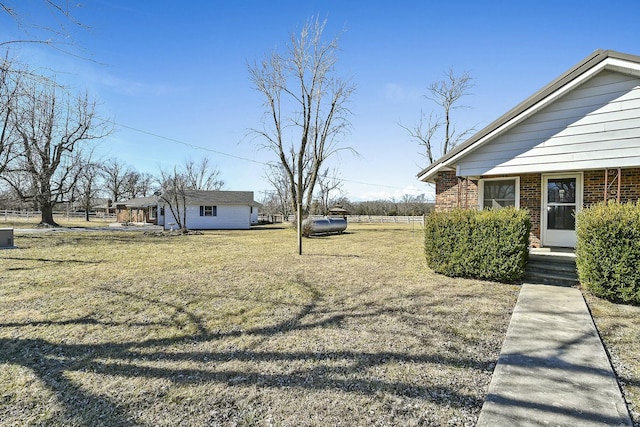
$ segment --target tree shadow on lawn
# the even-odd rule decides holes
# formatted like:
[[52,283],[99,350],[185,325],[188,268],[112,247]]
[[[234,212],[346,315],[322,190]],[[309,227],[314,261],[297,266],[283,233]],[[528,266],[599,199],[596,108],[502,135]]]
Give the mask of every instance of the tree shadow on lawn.
[[66,259],[60,259],[40,258],[18,257],[3,257],[2,259],[8,260],[23,261],[35,261],[49,263],[57,263],[62,264],[67,263],[90,264],[99,264],[103,261],[90,261],[86,260]]
[[72,259],[60,259],[40,258],[18,257],[3,257],[2,260],[25,261],[33,261],[45,264],[43,264],[30,267],[12,267],[10,266],[6,268],[6,271],[25,271],[36,270],[42,268],[46,268],[48,263],[63,264],[101,264],[103,261],[92,261]]
[[[467,367],[479,371],[490,371],[492,361],[433,353],[414,355],[396,352],[334,351],[260,351],[250,350],[198,351],[172,351],[179,345],[191,346],[214,341],[218,343],[237,337],[246,336],[267,339],[300,330],[341,326],[342,322],[350,318],[381,316],[395,311],[384,307],[364,313],[354,312],[335,314],[325,318],[308,322],[308,317],[316,313],[322,295],[306,283],[311,296],[310,301],[288,319],[272,325],[239,331],[210,332],[203,319],[175,304],[143,297],[127,292],[108,290],[117,294],[142,300],[153,305],[163,305],[187,316],[197,332],[169,338],[154,338],[141,341],[111,342],[99,344],[73,344],[21,337],[0,339],[0,363],[24,367],[33,372],[47,389],[54,393],[63,409],[63,414],[53,422],[65,424],[122,426],[136,424],[134,416],[127,411],[128,403],[96,394],[74,382],[68,374],[72,372],[101,374],[133,379],[137,378],[164,379],[176,385],[214,383],[229,387],[244,387],[248,385],[274,389],[289,388],[336,391],[376,396],[383,392],[402,398],[419,398],[439,405],[471,409],[480,408],[483,399],[462,393],[452,386],[444,385],[428,386],[410,382],[387,380],[372,376],[367,370],[393,362],[400,364],[420,363],[454,367]],[[302,368],[285,373],[246,372],[241,369],[222,368],[218,365],[227,362],[266,362],[301,363]],[[104,322],[87,316],[56,322],[0,323],[0,329],[27,326],[92,325],[115,326],[115,322]],[[180,362],[203,367],[167,368],[166,364]],[[149,362],[157,363],[161,367],[149,366]],[[335,366],[337,361],[347,362]]]

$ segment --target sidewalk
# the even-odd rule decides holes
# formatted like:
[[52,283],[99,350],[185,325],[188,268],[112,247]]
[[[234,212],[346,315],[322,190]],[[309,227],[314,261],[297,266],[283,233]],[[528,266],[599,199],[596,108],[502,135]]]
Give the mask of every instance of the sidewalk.
[[476,426],[632,426],[631,421],[609,361],[580,291],[574,288],[543,285],[524,284],[521,290],[478,422]]

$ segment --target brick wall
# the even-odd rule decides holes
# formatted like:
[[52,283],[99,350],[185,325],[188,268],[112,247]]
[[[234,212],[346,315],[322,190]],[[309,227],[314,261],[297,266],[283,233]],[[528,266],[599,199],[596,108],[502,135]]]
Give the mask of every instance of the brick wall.
[[458,208],[474,208],[478,206],[478,192],[477,181],[474,181],[462,178],[458,178],[452,170],[439,173],[436,179],[436,211],[446,211]]
[[542,201],[541,174],[527,174],[520,177],[520,207],[528,209],[530,214],[532,226],[530,237],[530,243],[532,247],[540,247],[541,231],[541,203]]
[[147,213],[146,209],[140,208],[134,208],[130,209],[124,208],[118,208],[116,214],[116,222],[146,222],[147,218]]
[[[604,200],[605,174],[605,170],[584,171],[583,194],[584,194],[583,201],[585,207]],[[620,198],[622,203],[640,200],[640,168],[634,168],[630,169],[621,169],[621,190]],[[609,186],[610,198],[616,199],[617,194],[617,182],[612,182],[613,178],[617,175],[617,170],[610,170],[607,181]]]
[[[440,172],[436,184],[436,211],[446,211],[461,207],[465,207],[474,208],[478,206],[478,185],[477,181],[458,178],[453,171]],[[530,213],[532,222],[532,227],[530,239],[532,247],[540,247],[540,223],[541,201],[541,174],[527,174],[520,177],[520,207],[528,209]]]
[[[477,181],[466,180],[456,177],[454,171],[440,172],[436,182],[436,211],[445,211],[460,207],[478,207],[478,190]],[[531,217],[532,227],[530,239],[532,247],[540,247],[541,229],[542,181],[541,174],[527,174],[520,176],[520,207],[528,209]],[[584,171],[583,178],[583,205],[588,206],[604,200],[604,170]],[[634,202],[640,200],[640,168],[621,169],[621,202]],[[617,182],[611,182],[617,174],[611,170],[608,181],[613,198],[617,193]]]

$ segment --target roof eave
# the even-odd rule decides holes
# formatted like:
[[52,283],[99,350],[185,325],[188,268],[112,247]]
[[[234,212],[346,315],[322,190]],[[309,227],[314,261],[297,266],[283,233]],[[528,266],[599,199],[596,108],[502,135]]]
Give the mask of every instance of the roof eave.
[[[607,50],[597,50],[573,67],[495,120],[441,158],[423,170],[417,175],[419,180],[425,182],[433,182],[439,171],[448,166],[474,149],[522,120],[533,112],[538,110],[541,103],[546,104],[557,97],[550,97],[591,70],[608,59],[617,60],[627,62],[633,62],[640,65],[640,56],[633,55]],[[620,67],[620,65],[613,64],[612,68]]]

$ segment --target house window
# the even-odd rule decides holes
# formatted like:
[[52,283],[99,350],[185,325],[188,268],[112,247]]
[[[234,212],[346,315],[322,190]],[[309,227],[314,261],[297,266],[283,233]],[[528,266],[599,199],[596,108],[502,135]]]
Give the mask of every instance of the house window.
[[200,206],[200,216],[217,216],[217,207],[215,206]]
[[480,180],[479,193],[479,204],[481,209],[499,209],[511,206],[519,207],[519,176],[512,178],[496,178]]

